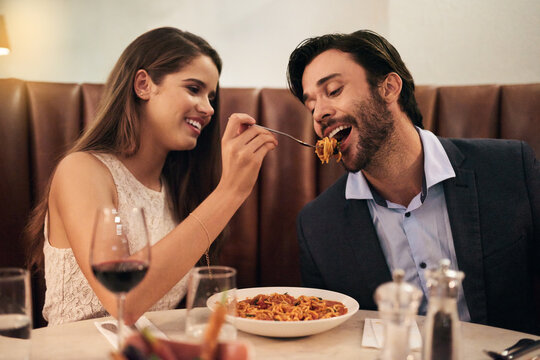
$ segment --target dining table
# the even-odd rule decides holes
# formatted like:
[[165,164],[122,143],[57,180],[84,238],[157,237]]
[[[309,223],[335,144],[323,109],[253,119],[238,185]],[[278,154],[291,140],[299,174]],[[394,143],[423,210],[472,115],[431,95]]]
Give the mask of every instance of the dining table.
[[[379,319],[379,313],[375,311],[360,310],[345,322],[330,330],[310,336],[291,338],[280,338],[260,336],[238,331],[237,340],[248,343],[252,350],[254,359],[377,359],[380,350],[361,346],[365,318]],[[35,329],[31,331],[31,359],[109,359],[113,348],[106,338],[97,329],[95,322],[102,319],[91,319]],[[500,351],[523,338],[530,338],[540,340],[538,336],[500,328],[465,322],[461,322],[463,360],[490,359],[482,350],[486,349]],[[172,340],[181,340],[184,335],[185,308],[172,310],[149,312],[145,313],[145,317]],[[423,333],[425,316],[417,316],[417,323],[421,333]],[[412,353],[415,359],[421,359],[420,352],[416,351]],[[0,352],[9,351],[0,347]]]

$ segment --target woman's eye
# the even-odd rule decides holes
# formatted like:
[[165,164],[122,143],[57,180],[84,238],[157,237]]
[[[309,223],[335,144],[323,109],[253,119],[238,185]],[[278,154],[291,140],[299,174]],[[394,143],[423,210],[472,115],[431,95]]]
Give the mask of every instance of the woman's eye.
[[188,86],[187,88],[190,92],[194,94],[198,94],[200,90],[200,88],[196,86]]

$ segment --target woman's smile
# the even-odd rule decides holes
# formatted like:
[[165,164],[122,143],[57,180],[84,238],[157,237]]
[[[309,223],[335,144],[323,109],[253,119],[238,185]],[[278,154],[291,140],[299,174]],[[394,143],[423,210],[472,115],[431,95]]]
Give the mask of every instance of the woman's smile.
[[195,133],[198,135],[200,134],[203,127],[204,123],[200,118],[195,118],[188,117],[185,121],[188,125],[193,131]]

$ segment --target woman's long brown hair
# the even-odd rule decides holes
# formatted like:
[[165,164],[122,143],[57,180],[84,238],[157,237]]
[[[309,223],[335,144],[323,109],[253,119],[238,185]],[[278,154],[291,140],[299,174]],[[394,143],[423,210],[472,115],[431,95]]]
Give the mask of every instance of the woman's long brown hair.
[[[66,154],[81,151],[103,152],[126,156],[131,156],[138,151],[140,144],[140,99],[136,96],[133,87],[136,72],[140,69],[146,70],[154,83],[159,85],[165,76],[180,70],[198,56],[203,55],[210,57],[220,73],[222,64],[219,55],[205,40],[191,33],[168,27],[151,30],[143,34],[133,41],[123,52],[109,76],[94,120],[89,127]],[[168,154],[162,172],[163,178],[169,194],[175,219],[180,222],[208,196],[216,188],[221,172],[221,155],[219,117],[219,88],[215,98],[211,103],[215,111],[211,121],[200,135],[196,147],[188,151],[172,151]],[[38,270],[43,267],[44,224],[48,206],[48,200],[51,179],[42,198],[34,209],[25,230],[28,253],[28,268]],[[215,257],[217,241],[211,250],[211,256]]]

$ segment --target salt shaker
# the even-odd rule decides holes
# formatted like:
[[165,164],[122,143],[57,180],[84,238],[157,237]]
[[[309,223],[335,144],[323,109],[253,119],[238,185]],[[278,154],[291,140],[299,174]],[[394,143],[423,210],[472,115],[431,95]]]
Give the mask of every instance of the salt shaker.
[[420,289],[404,281],[404,271],[400,269],[393,271],[393,281],[381,285],[376,289],[374,297],[377,303],[380,316],[384,323],[384,340],[383,347],[379,356],[379,360],[407,360],[412,358],[409,342],[411,325],[415,320],[419,305],[422,298],[422,293]]
[[460,325],[457,307],[457,299],[458,291],[465,273],[450,269],[450,262],[447,258],[440,261],[439,269],[426,271],[427,284],[429,295],[427,316],[425,326],[425,333],[422,356],[422,360],[457,360],[461,359],[461,340]]

